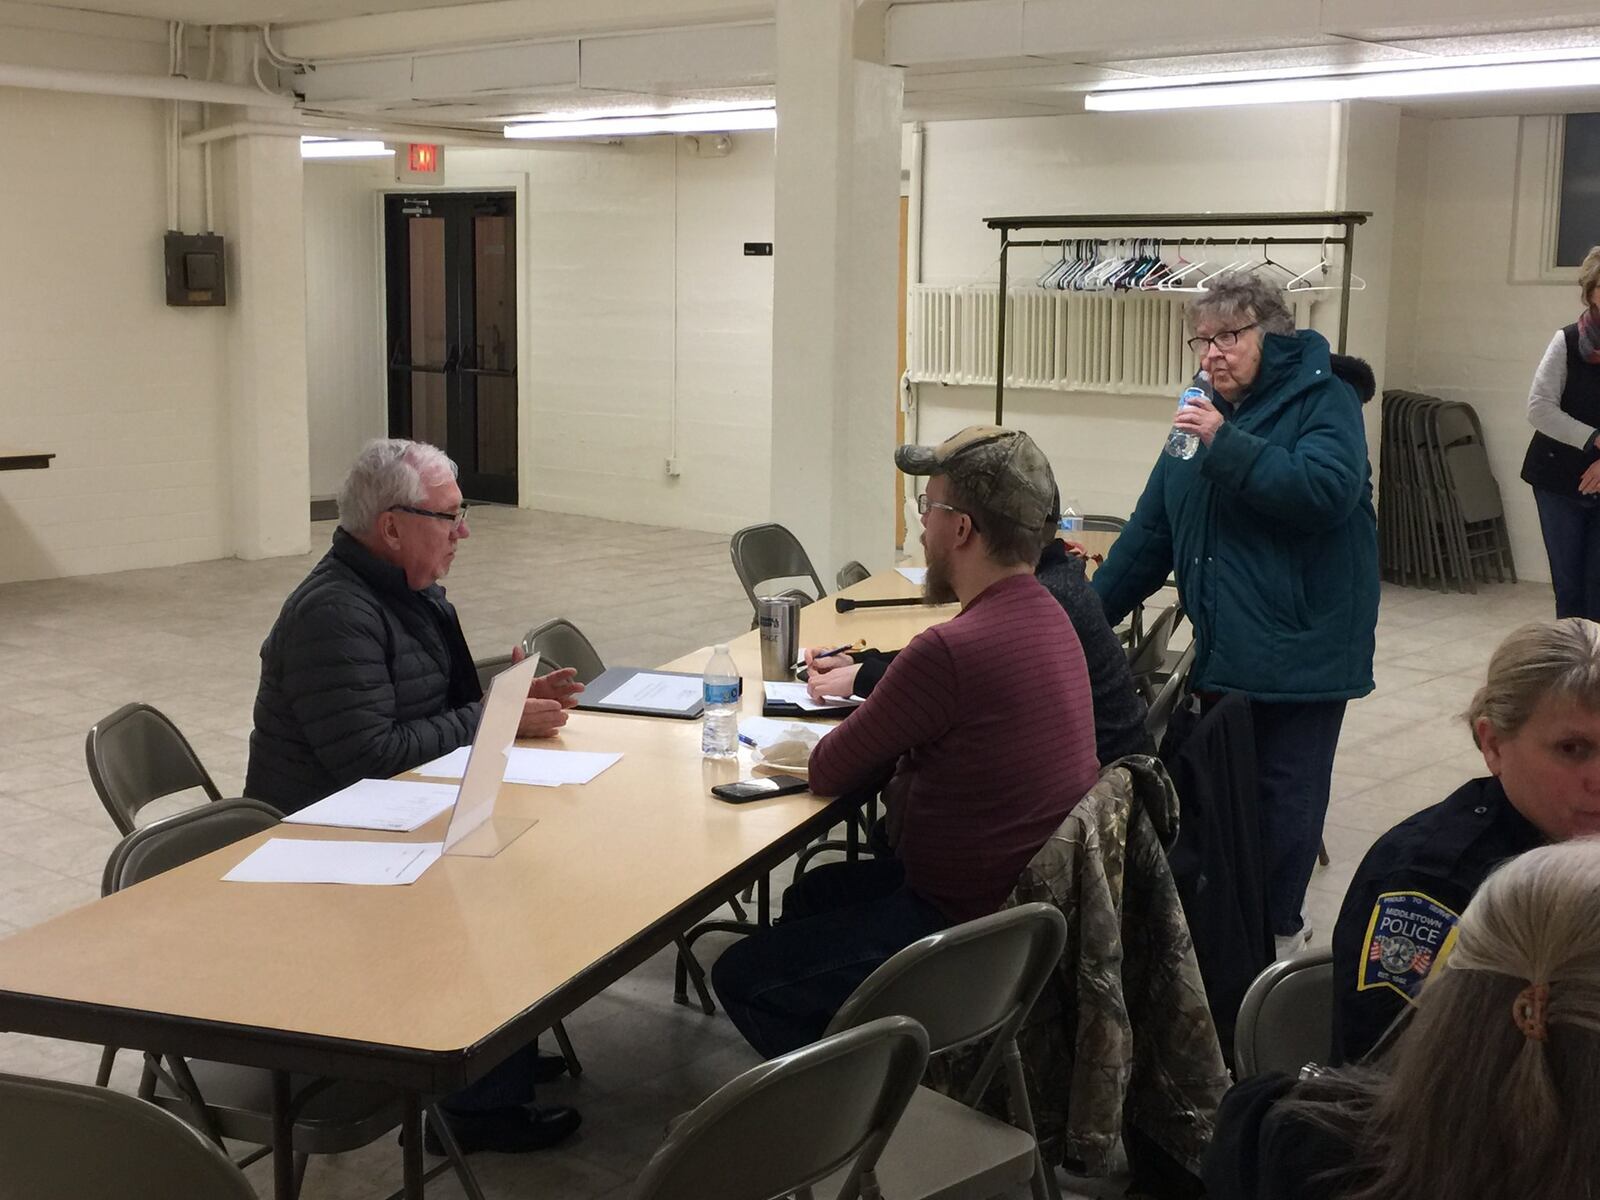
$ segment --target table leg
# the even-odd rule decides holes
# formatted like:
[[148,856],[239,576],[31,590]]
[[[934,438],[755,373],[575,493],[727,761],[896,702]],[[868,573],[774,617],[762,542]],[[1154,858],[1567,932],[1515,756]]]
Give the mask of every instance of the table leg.
[[421,1099],[417,1093],[408,1092],[403,1096],[402,1133],[403,1195],[409,1200],[423,1200],[424,1186],[422,1158],[423,1152],[422,1112]]
[[770,901],[771,879],[770,872],[764,872],[757,881],[758,895],[758,923],[761,928],[771,927],[771,910]]
[[291,1080],[288,1072],[274,1069],[271,1073],[272,1091],[274,1193],[275,1200],[296,1200],[297,1185],[293,1150],[291,1100]]

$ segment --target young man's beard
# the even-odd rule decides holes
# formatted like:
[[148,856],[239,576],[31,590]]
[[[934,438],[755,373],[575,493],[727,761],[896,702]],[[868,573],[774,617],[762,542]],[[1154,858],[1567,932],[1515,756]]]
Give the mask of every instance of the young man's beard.
[[930,605],[937,605],[955,602],[958,598],[948,574],[946,561],[940,556],[926,554],[927,566],[924,584],[923,603]]

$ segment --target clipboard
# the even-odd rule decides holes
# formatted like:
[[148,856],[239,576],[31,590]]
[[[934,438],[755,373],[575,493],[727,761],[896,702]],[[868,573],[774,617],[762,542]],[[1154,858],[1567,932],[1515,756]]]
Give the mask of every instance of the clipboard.
[[[577,698],[575,709],[594,712],[659,717],[684,720],[698,720],[703,714],[704,705],[699,686],[702,676],[694,673],[652,670],[630,667],[611,667],[585,685],[585,689]],[[639,674],[667,676],[697,681],[693,703],[683,707],[652,706],[645,704],[607,704],[602,701]]]
[[798,705],[786,702],[763,700],[762,716],[776,718],[789,718],[805,720],[826,719],[842,719],[861,706],[849,705],[820,709],[803,709]]

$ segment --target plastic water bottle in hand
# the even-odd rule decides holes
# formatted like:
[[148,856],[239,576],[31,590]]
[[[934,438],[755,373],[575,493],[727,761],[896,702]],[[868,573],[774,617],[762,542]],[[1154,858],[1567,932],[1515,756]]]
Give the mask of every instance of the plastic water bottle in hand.
[[741,678],[725,644],[717,644],[703,675],[703,700],[702,755],[709,758],[728,759],[736,757],[738,716],[742,692]]
[[[1174,426],[1169,433],[1165,448],[1166,454],[1183,459],[1191,459],[1200,445],[1198,436]],[[1209,372],[1202,370],[1196,374],[1194,382],[1179,396],[1179,410],[1198,399],[1212,400]]]

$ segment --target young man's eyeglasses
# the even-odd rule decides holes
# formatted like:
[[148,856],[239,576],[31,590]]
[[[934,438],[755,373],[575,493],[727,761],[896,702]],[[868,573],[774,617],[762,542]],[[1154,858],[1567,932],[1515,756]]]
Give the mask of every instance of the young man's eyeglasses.
[[917,496],[917,510],[920,516],[926,516],[931,509],[940,509],[961,515],[968,516],[974,530],[978,529],[976,519],[969,512],[946,503],[933,500],[925,491]]
[[1208,346],[1214,346],[1217,350],[1227,352],[1235,347],[1241,334],[1257,326],[1256,321],[1237,329],[1221,331],[1211,337],[1199,336],[1188,339],[1186,344],[1197,357],[1203,356]]
[[450,513],[435,511],[407,505],[398,505],[392,506],[386,511],[398,511],[450,522],[453,528],[458,529],[464,527],[468,516],[469,505],[463,504],[457,512]]

